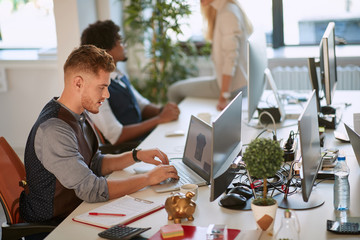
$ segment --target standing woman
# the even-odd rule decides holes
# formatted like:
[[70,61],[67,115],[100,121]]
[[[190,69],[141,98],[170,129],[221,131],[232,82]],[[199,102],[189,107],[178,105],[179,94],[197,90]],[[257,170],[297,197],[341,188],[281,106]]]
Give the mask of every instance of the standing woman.
[[187,96],[197,97],[218,98],[217,110],[223,110],[232,98],[241,90],[245,95],[247,88],[247,75],[246,71],[247,67],[247,49],[246,42],[253,30],[252,24],[243,10],[237,0],[201,0],[201,7],[205,28],[205,38],[212,43],[212,59],[215,69],[216,76],[208,77],[198,77],[176,82],[169,87],[168,96],[170,101],[179,102]]

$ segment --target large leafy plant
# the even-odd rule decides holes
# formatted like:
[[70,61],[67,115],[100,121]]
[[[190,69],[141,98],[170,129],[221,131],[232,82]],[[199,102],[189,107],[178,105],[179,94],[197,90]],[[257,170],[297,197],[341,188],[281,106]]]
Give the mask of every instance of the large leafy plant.
[[[122,0],[125,4],[124,10],[125,16],[124,22],[127,45],[134,46],[140,44],[145,52],[145,58],[139,59],[147,64],[139,70],[143,72],[146,79],[137,79],[134,84],[137,88],[141,88],[141,93],[152,101],[159,103],[163,103],[167,101],[167,90],[169,85],[178,80],[187,78],[189,76],[193,76],[198,73],[194,63],[195,60],[188,57],[188,51],[193,49],[192,53],[196,52],[195,47],[189,47],[184,48],[184,44],[179,44],[178,37],[182,33],[181,28],[181,19],[188,17],[191,13],[189,4],[185,1],[181,0],[132,0],[130,1]],[[140,83],[145,81],[145,85]]]
[[250,142],[243,155],[243,160],[246,164],[246,168],[251,176],[256,178],[263,179],[263,197],[254,199],[253,203],[257,205],[271,205],[275,203],[275,200],[267,197],[267,178],[274,176],[279,169],[280,169],[283,162],[283,157],[284,153],[280,145],[277,141],[267,138],[258,138]]

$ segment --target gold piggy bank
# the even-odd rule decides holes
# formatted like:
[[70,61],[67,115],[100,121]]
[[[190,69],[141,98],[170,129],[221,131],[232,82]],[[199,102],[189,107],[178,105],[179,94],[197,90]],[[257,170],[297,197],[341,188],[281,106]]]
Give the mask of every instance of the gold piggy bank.
[[194,221],[193,213],[195,212],[196,204],[191,198],[195,196],[193,192],[189,191],[190,192],[187,192],[185,196],[181,193],[177,193],[167,198],[165,204],[165,208],[168,214],[168,220],[174,220],[175,223],[181,223],[181,218],[186,218],[190,221]]

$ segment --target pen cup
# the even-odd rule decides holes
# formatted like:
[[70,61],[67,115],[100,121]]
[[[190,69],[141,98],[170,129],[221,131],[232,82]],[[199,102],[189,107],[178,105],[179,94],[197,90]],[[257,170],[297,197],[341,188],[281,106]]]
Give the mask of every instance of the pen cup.
[[184,194],[185,194],[189,191],[193,192],[195,196],[192,198],[195,202],[197,200],[198,192],[198,185],[194,184],[185,184],[180,187],[180,192]]

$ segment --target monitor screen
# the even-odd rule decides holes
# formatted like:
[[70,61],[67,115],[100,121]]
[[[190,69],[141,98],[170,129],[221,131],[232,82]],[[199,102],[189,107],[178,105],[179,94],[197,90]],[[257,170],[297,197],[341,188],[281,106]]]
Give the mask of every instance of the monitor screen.
[[335,47],[335,22],[330,22],[327,27],[323,35],[320,45],[320,71],[321,81],[324,86],[324,91],[327,105],[331,105],[334,94],[336,88],[337,78],[337,69]]
[[[259,110],[259,121],[266,123],[269,123],[273,121],[278,122],[282,122],[285,118],[285,112],[284,107],[280,99],[277,89],[276,84],[273,78],[270,70],[267,66],[267,49],[265,35],[263,32],[254,32],[248,39],[247,43],[248,57],[248,67],[247,71],[248,75],[248,122],[250,122],[253,117],[256,110]],[[267,102],[266,106],[260,106],[259,108],[259,103],[263,94],[263,93],[267,83],[272,90],[273,96],[275,101],[271,101]],[[271,117],[260,113],[267,112]]]
[[322,205],[324,202],[323,198],[319,195],[313,193],[313,186],[317,176],[317,174],[322,164],[322,160],[320,142],[317,107],[315,90],[314,89],[303,111],[298,120],[298,126],[300,143],[301,159],[301,169],[300,173],[301,181],[301,196],[297,193],[285,197],[281,195],[277,196],[279,207],[293,209],[308,209],[317,207]]
[[241,142],[242,96],[242,92],[240,92],[219,115],[212,124],[213,136],[213,144],[212,148],[213,152],[210,178],[211,188],[210,201],[213,201],[226,191],[226,190],[236,175],[236,171],[231,167],[234,160],[240,153],[242,145]]
[[300,144],[301,155],[302,161],[302,165],[301,169],[302,177],[301,181],[302,195],[305,202],[308,202],[312,191],[313,185],[316,179],[317,173],[321,166],[321,161],[322,159],[321,154],[320,139],[318,122],[317,115],[318,117],[317,110],[315,92],[313,91],[312,95],[307,104],[303,112],[300,116],[298,121],[298,125]]
[[265,77],[264,73],[267,66],[267,60],[266,45],[265,34],[261,33],[254,32],[248,39],[247,43],[248,57],[248,72],[247,70],[249,82],[248,83],[248,122],[250,122],[257,108],[263,93],[265,86]]
[[[335,49],[335,26],[334,22],[330,22],[327,26],[320,43],[320,59],[315,61],[315,58],[308,58],[308,67],[310,80],[313,88],[315,90],[317,102],[317,106],[319,114],[319,125],[331,129],[335,129],[338,122],[341,117],[339,119],[339,114],[336,114],[336,109],[330,106],[332,102],[336,87],[337,81],[337,69]],[[326,104],[320,104],[325,96]],[[319,67],[320,73],[320,77],[318,77],[317,67]]]

